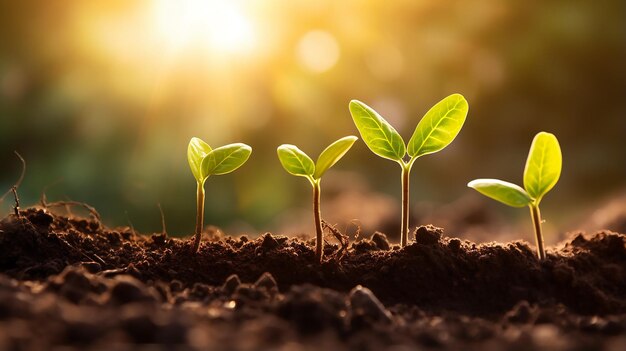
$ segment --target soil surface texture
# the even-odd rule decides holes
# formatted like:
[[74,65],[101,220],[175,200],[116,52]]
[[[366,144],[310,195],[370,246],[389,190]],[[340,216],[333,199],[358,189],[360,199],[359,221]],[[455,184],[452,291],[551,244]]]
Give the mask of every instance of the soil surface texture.
[[191,253],[191,241],[170,238],[162,234],[142,236],[127,228],[109,229],[94,219],[60,217],[44,209],[29,208],[0,221],[0,350],[50,350],[175,349],[190,350],[539,350],[626,350],[626,235],[608,231],[593,234],[571,233],[570,239],[547,250],[547,260],[538,261],[534,248],[524,241],[480,244],[445,236],[442,229],[430,225],[417,227],[410,245],[404,248],[389,243],[381,232],[348,244],[328,238],[323,264],[314,263],[314,241],[266,234],[255,239],[226,237],[215,231],[205,233],[199,252]]

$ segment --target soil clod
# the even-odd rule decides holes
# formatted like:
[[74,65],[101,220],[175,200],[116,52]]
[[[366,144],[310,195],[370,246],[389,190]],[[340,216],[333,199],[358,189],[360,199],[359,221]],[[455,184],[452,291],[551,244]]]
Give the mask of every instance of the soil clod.
[[371,239],[376,245],[380,250],[388,250],[390,249],[390,245],[386,235],[384,233],[376,232],[372,235]]
[[429,224],[430,225],[420,226],[416,228],[414,236],[417,243],[424,245],[433,245],[438,243],[443,234],[443,229],[434,226]]

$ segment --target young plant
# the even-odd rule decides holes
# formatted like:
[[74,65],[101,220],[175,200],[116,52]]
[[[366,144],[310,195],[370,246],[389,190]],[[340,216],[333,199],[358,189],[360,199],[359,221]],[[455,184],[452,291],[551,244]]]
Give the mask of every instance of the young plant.
[[240,143],[229,144],[215,149],[213,149],[206,143],[198,138],[194,137],[189,141],[187,156],[192,173],[197,182],[197,207],[195,237],[193,247],[193,253],[197,252],[199,248],[203,226],[204,214],[204,203],[205,195],[204,184],[210,175],[220,175],[229,173],[235,170],[244,164],[250,156],[252,150],[250,146]]
[[557,138],[552,133],[540,132],[533,139],[525,167],[523,179],[524,189],[517,185],[497,179],[477,179],[469,182],[468,186],[489,197],[512,207],[520,207],[529,206],[534,228],[539,259],[545,259],[544,243],[541,226],[541,218],[539,204],[544,196],[553,188],[559,179],[562,167],[562,154]]
[[316,260],[321,263],[323,254],[323,237],[320,204],[321,178],[323,174],[344,156],[358,138],[354,136],[347,136],[334,142],[330,145],[320,154],[316,163],[314,164],[311,158],[297,147],[289,144],[284,144],[278,147],[277,152],[279,160],[286,171],[290,174],[307,178],[313,187],[313,200],[314,218],[316,230]]
[[409,177],[412,166],[416,159],[422,156],[440,151],[451,143],[459,133],[465,121],[469,107],[467,102],[461,94],[453,94],[443,99],[432,107],[419,122],[409,142],[406,146],[400,134],[381,116],[374,110],[360,101],[352,100],[348,106],[355,124],[362,138],[371,151],[379,156],[396,162],[401,166],[402,200],[401,245],[406,246],[408,241],[409,221]]

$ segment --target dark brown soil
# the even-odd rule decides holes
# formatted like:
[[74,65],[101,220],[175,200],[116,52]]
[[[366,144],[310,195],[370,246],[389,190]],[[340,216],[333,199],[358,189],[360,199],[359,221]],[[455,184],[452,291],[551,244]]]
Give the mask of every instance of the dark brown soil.
[[389,243],[382,233],[351,244],[346,251],[331,243],[325,246],[326,261],[322,265],[314,264],[313,242],[266,234],[257,239],[221,237],[215,233],[207,234],[198,254],[191,254],[189,242],[157,235],[140,236],[125,228],[111,230],[92,220],[56,216],[40,209],[27,209],[19,217],[9,216],[0,222],[0,350],[29,350],[68,346],[78,349],[113,349],[136,343],[180,346],[186,349],[259,350],[407,350],[433,347],[452,350],[530,349],[561,350],[626,350],[626,235],[605,231],[590,235],[575,233],[564,244],[548,250],[548,259],[539,263],[533,248],[524,242],[478,244],[444,236],[442,229],[427,225],[416,229],[416,241],[402,249]]

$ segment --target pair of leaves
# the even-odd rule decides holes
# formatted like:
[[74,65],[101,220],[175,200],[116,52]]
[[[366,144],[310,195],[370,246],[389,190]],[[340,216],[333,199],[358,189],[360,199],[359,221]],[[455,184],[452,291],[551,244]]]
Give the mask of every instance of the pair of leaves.
[[485,195],[512,207],[522,207],[533,204],[538,205],[544,195],[550,191],[558,181],[562,167],[562,156],[560,146],[555,135],[545,132],[540,132],[534,137],[525,166],[524,175],[524,189],[511,183],[495,179],[479,179],[471,181],[468,186],[473,188]]
[[280,162],[287,172],[293,175],[306,177],[313,182],[321,178],[323,174],[344,156],[358,138],[354,136],[347,136],[334,142],[330,145],[320,154],[316,163],[304,152],[294,145],[284,144],[278,147],[277,152]]
[[449,145],[459,133],[465,121],[470,106],[461,94],[452,94],[434,105],[419,122],[409,142],[406,146],[400,134],[381,116],[372,108],[357,100],[351,100],[349,107],[353,120],[364,141],[371,151],[382,157],[402,163],[404,157],[407,152],[412,161],[421,156],[437,152]]
[[205,142],[198,138],[194,137],[189,142],[187,155],[189,164],[192,172],[195,178],[199,183],[203,182],[211,175],[218,175],[230,173],[244,164],[250,156],[252,150],[250,146],[240,143],[229,144],[215,149],[213,149]]

